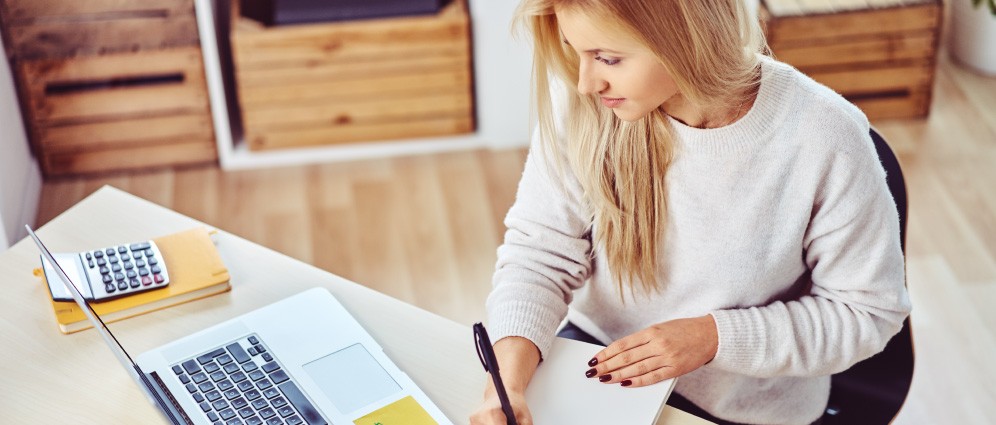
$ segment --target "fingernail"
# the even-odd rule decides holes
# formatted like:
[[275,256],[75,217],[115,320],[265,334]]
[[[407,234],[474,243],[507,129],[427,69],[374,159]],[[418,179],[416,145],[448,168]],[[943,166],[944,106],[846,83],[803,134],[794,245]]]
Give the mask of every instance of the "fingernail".
[[588,378],[594,377],[596,374],[597,373],[595,369],[593,368],[586,371],[585,376]]
[[607,375],[603,375],[599,376],[599,381],[602,382],[606,382],[612,379],[610,374],[605,374]]
[[596,366],[598,363],[598,359],[593,357],[588,363],[589,366],[592,367]]
[[632,381],[630,380],[625,380],[621,382],[621,386],[630,386],[632,383]]

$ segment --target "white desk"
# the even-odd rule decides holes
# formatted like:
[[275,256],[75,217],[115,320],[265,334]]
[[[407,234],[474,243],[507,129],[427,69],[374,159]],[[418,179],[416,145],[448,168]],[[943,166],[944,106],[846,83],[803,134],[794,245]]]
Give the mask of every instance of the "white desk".
[[[369,331],[401,369],[407,372],[456,424],[466,423],[470,413],[478,406],[486,376],[478,360],[470,327],[448,320],[222,231],[213,237],[231,275],[232,291],[108,325],[124,346],[133,355],[311,287],[327,287]],[[158,416],[96,333],[90,330],[68,335],[59,333],[48,299],[48,290],[31,271],[40,264],[37,249],[27,238],[0,255],[0,272],[5,292],[0,298],[0,354],[0,423],[47,424],[69,422],[77,424],[136,424],[158,422]],[[53,252],[69,252],[153,238],[204,224],[111,187],[104,187],[43,227],[37,233]],[[710,423],[668,406],[658,424],[677,425]]]

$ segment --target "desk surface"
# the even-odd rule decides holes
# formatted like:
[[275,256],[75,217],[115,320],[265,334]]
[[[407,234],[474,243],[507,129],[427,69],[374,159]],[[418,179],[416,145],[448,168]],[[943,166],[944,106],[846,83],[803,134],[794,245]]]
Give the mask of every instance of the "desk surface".
[[[214,237],[221,255],[229,269],[233,291],[110,324],[110,329],[133,356],[177,338],[315,286],[328,288],[384,348],[387,354],[431,397],[454,423],[463,424],[478,405],[486,377],[474,351],[471,328],[420,309],[223,231]],[[31,272],[39,263],[37,248],[26,238],[0,255],[0,273],[6,293],[0,296],[0,340],[3,344],[0,366],[0,411],[3,417],[18,423],[57,423],[70,417],[77,424],[145,423],[157,414],[93,330],[67,335],[60,334],[48,301],[49,292]],[[205,224],[108,186],[104,187],[37,231],[53,252],[72,252],[103,246],[149,239]],[[668,406],[657,424],[677,425],[710,423]]]

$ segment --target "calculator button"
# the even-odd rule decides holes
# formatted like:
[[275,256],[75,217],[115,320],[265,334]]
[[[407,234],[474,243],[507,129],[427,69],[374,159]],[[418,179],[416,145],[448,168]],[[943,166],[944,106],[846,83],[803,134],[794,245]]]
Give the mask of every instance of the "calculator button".
[[98,271],[102,274],[109,274],[110,272],[109,268],[105,266],[101,266]]
[[156,257],[150,257],[152,258],[148,258],[148,264],[150,265],[154,265],[158,264],[158,261]]
[[120,283],[119,281],[117,288],[120,290],[126,290],[128,287],[127,283],[126,283],[122,281]]
[[148,269],[143,267],[139,269],[139,275],[143,276],[147,276],[149,274],[149,270]]
[[117,264],[119,261],[118,257],[114,256],[109,256],[108,259],[109,262],[113,264]]
[[128,249],[127,248],[127,247],[123,245],[118,247],[117,251],[122,254],[126,253]]
[[159,283],[163,283],[165,280],[162,276],[161,274],[155,274],[154,277],[154,282],[158,284]]
[[93,256],[94,254],[94,257],[99,259],[103,257],[104,255],[103,251],[94,251]]
[[103,283],[107,284],[111,283],[112,279],[110,275],[105,274],[102,278]]
[[161,273],[162,271],[160,267],[158,266],[152,266],[151,268],[151,272],[155,274]]
[[91,269],[95,267],[95,264],[93,260],[88,260],[88,265]]
[[114,276],[115,280],[121,281],[125,280],[125,275],[119,272],[117,273],[115,273]]
[[112,248],[107,248],[105,251],[107,255],[113,255],[115,254],[115,250]]
[[150,249],[146,249],[144,252],[146,257],[154,257],[154,252]]
[[106,260],[103,258],[98,258],[96,261],[97,265],[99,266],[103,266],[107,264]]
[[105,292],[110,293],[111,293],[115,292],[116,288],[113,284],[106,284],[105,287]]
[[146,265],[145,261],[141,259],[136,257],[136,259],[135,263],[136,267],[145,267]]
[[134,268],[134,263],[133,263],[130,261],[125,261],[123,264],[125,269],[129,270]]
[[114,264],[112,264],[111,271],[116,272],[120,272],[122,269],[121,265],[116,263]]
[[143,285],[147,286],[152,284],[153,281],[152,280],[149,276],[143,276],[141,279]]
[[128,278],[132,279],[137,277],[137,273],[133,270],[127,270],[126,275]]
[[126,252],[125,254],[121,254],[120,257],[122,261],[128,262],[131,258]]
[[132,278],[134,279],[130,279],[129,283],[131,288],[136,288],[140,286],[140,284],[139,280]]

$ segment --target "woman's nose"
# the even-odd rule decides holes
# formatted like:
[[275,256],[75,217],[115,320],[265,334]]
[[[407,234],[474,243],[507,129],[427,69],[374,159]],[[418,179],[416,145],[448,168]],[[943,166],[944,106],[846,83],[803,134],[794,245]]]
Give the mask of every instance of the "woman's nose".
[[595,94],[599,93],[607,88],[607,82],[594,73],[586,66],[583,63],[579,71],[578,88],[578,92],[583,95]]

